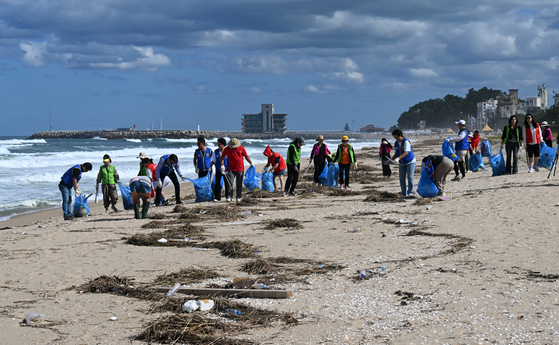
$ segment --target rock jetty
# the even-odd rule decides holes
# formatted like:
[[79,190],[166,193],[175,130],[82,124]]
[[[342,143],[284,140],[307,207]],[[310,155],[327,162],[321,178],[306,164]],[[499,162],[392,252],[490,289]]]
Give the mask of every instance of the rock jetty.
[[340,139],[343,134],[348,135],[353,139],[371,138],[374,135],[370,133],[346,133],[338,132],[334,133],[302,132],[288,132],[281,134],[251,134],[239,132],[190,131],[189,130],[137,130],[133,131],[52,131],[36,132],[27,139],[81,139],[104,138],[109,140],[122,139],[151,139],[156,138],[181,139],[196,138],[202,136],[206,138],[233,137],[240,139],[262,139],[285,138],[294,138],[298,136],[302,136],[308,140],[313,140],[318,134],[322,134],[325,139]]

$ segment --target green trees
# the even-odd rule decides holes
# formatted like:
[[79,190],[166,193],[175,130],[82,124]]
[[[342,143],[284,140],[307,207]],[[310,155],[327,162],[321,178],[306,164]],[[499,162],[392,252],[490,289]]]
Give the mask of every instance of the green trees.
[[440,98],[432,99],[418,103],[408,109],[409,110],[401,114],[398,120],[398,126],[401,128],[416,128],[420,120],[426,120],[426,127],[454,127],[454,123],[459,119],[464,119],[468,114],[475,117],[477,116],[477,103],[496,97],[502,93],[500,90],[495,90],[484,87],[478,90],[470,89],[465,98],[459,96],[448,94],[442,99]]

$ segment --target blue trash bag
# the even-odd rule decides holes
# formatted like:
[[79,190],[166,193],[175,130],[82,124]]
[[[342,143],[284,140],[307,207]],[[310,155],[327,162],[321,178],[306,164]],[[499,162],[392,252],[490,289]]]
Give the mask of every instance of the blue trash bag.
[[426,198],[431,198],[437,196],[439,190],[434,183],[435,179],[434,174],[434,169],[431,162],[427,161],[428,162],[422,164],[421,174],[420,179],[418,185],[417,192],[421,197]]
[[206,176],[193,180],[188,178],[185,179],[193,183],[195,190],[196,197],[195,202],[199,202],[212,201],[213,199],[213,193],[211,183],[211,175],[207,174]]
[[131,197],[130,186],[124,187],[122,183],[123,182],[119,182],[119,187],[121,194],[123,202],[123,206],[125,210],[129,210],[133,209],[132,196]]
[[75,201],[73,207],[73,215],[76,216],[76,211],[82,207],[83,207],[87,210],[87,214],[91,216],[89,207],[87,203],[88,198],[82,195],[81,195],[77,197],[76,196]]
[[477,172],[481,170],[485,170],[484,164],[483,162],[482,155],[480,154],[475,154],[470,156],[469,161],[469,170],[473,172]]
[[337,164],[329,163],[327,179],[327,181],[326,185],[329,187],[335,188],[337,186],[337,182],[339,174],[339,167]]
[[555,156],[556,152],[557,149],[552,148],[543,143],[543,145],[541,149],[539,160],[537,166],[540,167],[544,168],[548,170],[552,169]]
[[318,178],[320,182],[324,185],[327,185],[328,183],[328,175],[329,169],[328,164],[326,164],[323,170],[319,176]]
[[499,152],[499,154],[493,155],[491,156],[490,160],[490,164],[493,172],[492,176],[497,176],[505,174],[506,170],[505,161],[502,152],[502,147]]
[[271,172],[266,172],[262,174],[262,178],[261,182],[262,186],[262,190],[273,192],[274,191],[273,178],[273,173]]
[[[216,179],[216,175],[214,175],[214,176],[211,183],[211,189],[213,193],[215,191]],[[221,194],[224,187],[224,181],[223,176],[221,176],[220,187],[219,193]],[[215,198],[215,195],[214,196]]]
[[262,178],[262,174],[256,172],[256,170],[253,165],[247,169],[245,176],[244,182],[243,183],[247,189],[251,192],[256,191],[260,189],[260,181]]
[[442,154],[446,157],[452,160],[453,162],[457,160],[459,158],[458,157],[455,153],[453,146],[453,142],[449,140],[451,138],[449,137],[443,142],[442,149]]
[[482,157],[490,157],[492,156],[492,152],[491,143],[488,141],[490,140],[485,139],[481,144],[480,149]]

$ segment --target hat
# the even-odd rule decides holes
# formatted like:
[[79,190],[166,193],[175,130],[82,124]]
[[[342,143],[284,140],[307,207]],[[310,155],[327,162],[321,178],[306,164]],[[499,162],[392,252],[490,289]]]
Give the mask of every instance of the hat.
[[296,139],[299,143],[304,144],[305,142],[305,141],[304,137],[297,137]]
[[236,138],[233,138],[229,141],[228,146],[231,148],[237,148],[241,145],[240,141]]
[[150,158],[147,154],[146,152],[140,152],[139,156],[137,158],[143,159],[146,158]]
[[324,139],[323,135],[319,135],[316,140],[316,141],[320,140],[324,140]]
[[107,154],[106,153],[103,157],[103,162],[112,162],[110,156]]
[[549,123],[548,125],[547,121],[543,121],[541,124],[542,127],[549,127]]
[[457,124],[466,125],[466,122],[464,120],[460,120],[457,122],[454,123]]
[[385,138],[384,141],[383,139],[381,143],[386,144],[388,144],[388,142]]
[[349,140],[348,136],[344,135],[342,138],[342,141],[349,141]]

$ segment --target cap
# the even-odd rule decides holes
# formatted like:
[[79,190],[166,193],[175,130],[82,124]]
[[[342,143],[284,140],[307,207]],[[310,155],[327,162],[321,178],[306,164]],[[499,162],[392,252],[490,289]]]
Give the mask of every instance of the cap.
[[544,127],[549,127],[549,123],[548,125],[547,121],[543,121],[541,124],[542,127],[546,126]]
[[320,140],[324,140],[324,139],[323,135],[318,135],[317,139],[316,140],[316,141]]
[[342,141],[349,141],[349,140],[348,136],[344,135],[342,138]]
[[304,137],[297,137],[296,139],[299,143],[304,144],[305,142],[305,141]]
[[457,122],[454,123],[457,124],[466,125],[466,122],[464,120],[460,120]]

